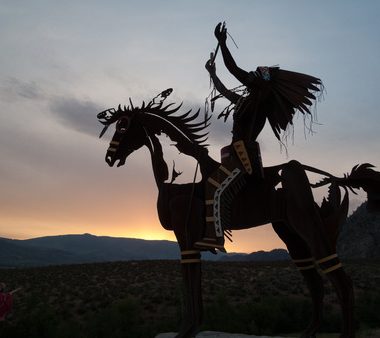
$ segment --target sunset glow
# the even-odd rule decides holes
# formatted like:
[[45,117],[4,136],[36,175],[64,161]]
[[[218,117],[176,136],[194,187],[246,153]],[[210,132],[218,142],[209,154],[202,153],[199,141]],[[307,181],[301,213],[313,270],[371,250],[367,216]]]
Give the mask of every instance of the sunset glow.
[[[379,168],[380,121],[378,109],[378,85],[380,81],[379,2],[369,2],[364,5],[354,1],[315,2],[291,1],[168,1],[52,2],[38,0],[29,2],[5,1],[0,4],[0,34],[2,45],[0,60],[0,237],[22,239],[52,235],[89,233],[104,236],[175,240],[174,234],[161,228],[156,211],[157,190],[147,149],[140,150],[129,157],[125,166],[111,169],[103,160],[114,130],[112,126],[102,139],[97,138],[102,128],[95,117],[99,111],[127,103],[130,96],[137,106],[170,86],[175,88],[169,102],[183,103],[183,110],[203,108],[205,98],[210,92],[208,75],[203,65],[217,44],[212,32],[217,22],[226,20],[229,31],[238,44],[238,50],[227,40],[237,62],[243,69],[254,70],[258,65],[279,65],[284,68],[321,77],[327,90],[324,100],[318,103],[318,124],[314,125],[316,135],[309,135],[301,117],[296,121],[294,141],[290,136],[286,152],[275,139],[268,125],[259,138],[264,164],[268,166],[294,159],[341,176],[358,163],[371,163]],[[258,228],[233,233],[233,243],[226,242],[228,251],[247,252],[284,247],[269,225]],[[192,182],[196,161],[179,153],[162,134],[165,157],[171,172],[175,160],[176,169],[183,172],[177,183]],[[226,101],[216,107],[210,130],[210,154],[219,161],[219,149],[231,140],[231,121],[225,124],[216,118]],[[238,84],[226,70],[219,54],[216,63],[218,73],[228,86],[233,87]],[[351,211],[364,201],[365,195],[352,196]],[[317,201],[321,200],[327,191],[315,191]]]

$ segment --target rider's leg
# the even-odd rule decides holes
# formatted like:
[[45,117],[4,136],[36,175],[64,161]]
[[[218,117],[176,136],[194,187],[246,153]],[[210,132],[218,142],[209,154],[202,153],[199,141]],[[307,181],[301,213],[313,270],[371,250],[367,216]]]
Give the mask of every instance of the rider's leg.
[[[235,141],[232,146],[222,148],[222,165],[207,178],[205,189],[205,208],[206,212],[205,219],[205,232],[202,240],[196,242],[196,246],[201,249],[214,248],[224,251],[224,238],[223,225],[226,221],[223,217],[223,211],[227,208],[226,204],[231,204],[233,196],[241,187],[243,179],[242,173],[252,174],[258,177],[263,177],[263,170],[258,142],[252,142],[247,149],[243,140]],[[234,185],[235,189],[231,189]]]
[[222,224],[220,205],[220,199],[221,193],[225,187],[228,179],[234,173],[222,165],[207,179],[205,190],[205,229],[203,238],[195,243],[196,247],[203,249],[210,249],[214,248],[224,252],[225,251],[224,244],[224,234]]

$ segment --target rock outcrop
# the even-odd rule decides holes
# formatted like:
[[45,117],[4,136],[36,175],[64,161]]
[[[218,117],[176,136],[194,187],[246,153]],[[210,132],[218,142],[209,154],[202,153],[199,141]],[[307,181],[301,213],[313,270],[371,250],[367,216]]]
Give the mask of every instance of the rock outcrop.
[[342,227],[338,240],[337,249],[339,256],[346,259],[380,259],[380,213],[369,213],[366,208],[366,203],[364,203],[357,208]]

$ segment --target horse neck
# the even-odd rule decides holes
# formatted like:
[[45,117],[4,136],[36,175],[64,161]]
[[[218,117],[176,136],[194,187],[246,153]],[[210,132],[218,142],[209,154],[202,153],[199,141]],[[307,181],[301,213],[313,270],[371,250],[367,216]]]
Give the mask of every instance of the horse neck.
[[152,167],[156,184],[159,189],[168,178],[169,174],[168,173],[168,167],[166,161],[164,160],[162,148],[161,144],[158,138],[153,134],[148,134],[147,140],[145,144],[149,150],[151,158]]
[[[192,157],[199,163],[201,172],[204,177],[208,177],[211,172],[217,168],[220,165],[215,161],[208,155],[208,151],[205,147],[194,142],[187,138],[184,134],[171,124],[164,120],[151,114],[151,117],[145,121],[145,125],[151,130],[155,130],[151,134],[157,134],[162,132],[169,136],[172,141],[176,142],[175,146],[180,152]],[[156,139],[161,150],[161,157],[162,155],[162,148],[157,138]],[[161,128],[157,128],[158,125]],[[153,156],[152,159],[153,162]]]

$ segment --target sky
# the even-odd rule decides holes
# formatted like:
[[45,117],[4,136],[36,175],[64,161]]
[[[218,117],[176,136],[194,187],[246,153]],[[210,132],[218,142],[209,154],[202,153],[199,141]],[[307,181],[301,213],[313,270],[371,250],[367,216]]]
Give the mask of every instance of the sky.
[[[224,21],[238,48],[228,39],[227,43],[239,66],[249,71],[261,65],[278,65],[282,68],[305,73],[321,78],[326,88],[324,99],[317,104],[318,119],[313,136],[305,133],[301,117],[296,121],[294,141],[290,140],[285,152],[267,126],[259,138],[264,165],[274,165],[294,159],[341,176],[358,163],[370,162],[379,168],[380,121],[378,103],[380,76],[379,2],[342,0],[328,1],[272,1],[225,0],[101,1],[24,1],[0,0],[0,237],[20,239],[51,235],[88,233],[109,236],[175,240],[174,234],[161,228],[156,211],[157,192],[147,150],[140,150],[129,157],[125,166],[111,169],[103,160],[113,131],[109,130],[102,139],[97,138],[102,128],[96,118],[97,112],[128,102],[129,96],[137,106],[170,86],[174,89],[170,102],[184,103],[184,108],[203,109],[205,97],[210,93],[209,78],[204,65],[217,42],[213,34],[216,23]],[[227,243],[227,251],[249,252],[284,247],[269,225],[233,233],[234,243]],[[169,168],[174,159],[177,169],[184,172],[177,183],[191,182],[196,164],[194,160],[177,152],[167,139],[161,138]],[[219,160],[219,149],[231,141],[231,121],[225,124],[214,115],[210,129],[210,155]],[[227,71],[219,54],[216,61],[217,73],[229,88],[239,84]],[[362,192],[357,196],[351,195],[351,211],[366,199]],[[326,191],[315,191],[315,198],[319,202]],[[215,108],[220,111],[227,102],[222,102]]]

